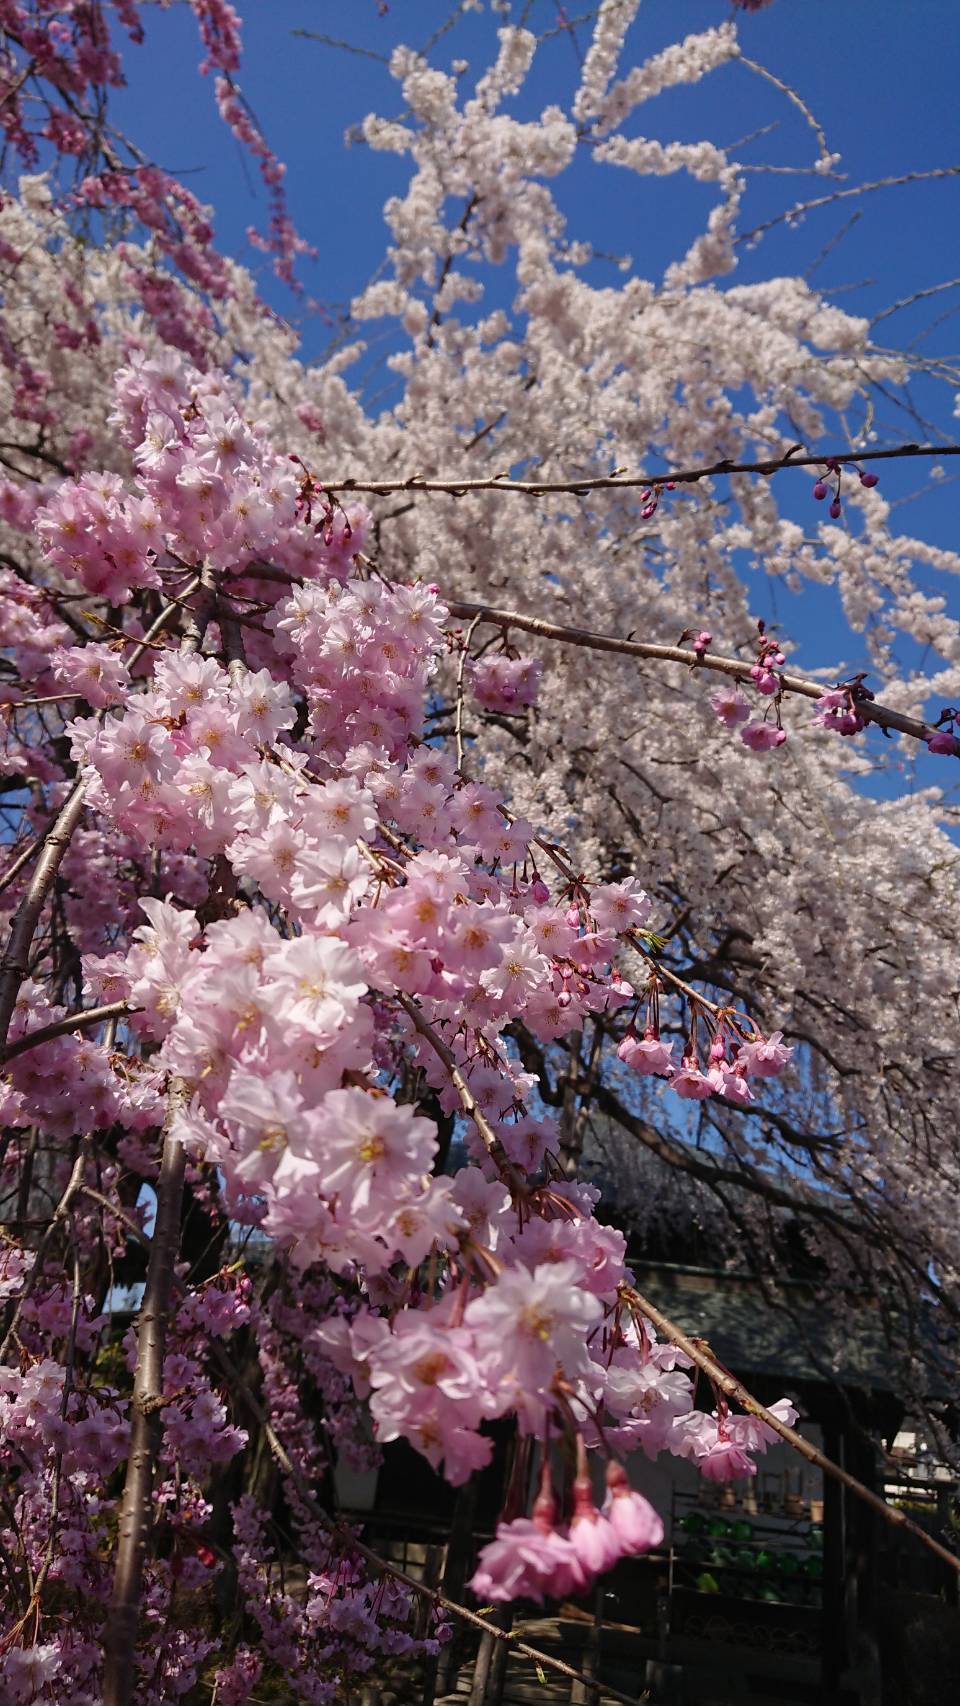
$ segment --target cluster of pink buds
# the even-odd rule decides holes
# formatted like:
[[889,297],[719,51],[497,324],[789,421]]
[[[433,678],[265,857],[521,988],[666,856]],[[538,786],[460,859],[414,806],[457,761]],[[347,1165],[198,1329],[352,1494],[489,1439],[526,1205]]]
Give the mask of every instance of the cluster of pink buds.
[[[329,558],[329,568],[334,577],[343,580],[349,572],[354,557],[363,550],[372,522],[372,517],[364,505],[355,503],[345,506],[333,495],[318,484],[298,454],[291,454],[287,459],[301,469],[296,496],[296,515],[322,543]],[[320,512],[315,515],[315,505]]]
[[674,492],[676,485],[675,481],[666,481],[662,485],[658,484],[648,487],[642,488],[639,495],[641,507],[640,514],[642,520],[650,520],[656,513],[663,490]]
[[926,744],[930,752],[937,754],[960,756],[960,739],[955,731],[960,718],[960,708],[949,706],[942,710],[932,733],[927,738]]
[[766,1038],[753,1029],[744,1030],[740,1017],[721,1013],[712,1038],[706,1070],[700,1068],[697,1043],[697,1014],[694,1010],[683,1056],[678,1067],[673,1058],[673,1044],[664,1042],[660,1035],[659,982],[654,982],[648,1001],[645,1027],[641,1038],[633,1018],[617,1048],[618,1059],[641,1076],[657,1076],[666,1079],[670,1089],[686,1100],[703,1100],[714,1095],[743,1106],[754,1098],[747,1079],[779,1075],[794,1051],[783,1045],[781,1031]]
[[622,1465],[612,1460],[607,1465],[607,1496],[600,1511],[595,1504],[582,1438],[577,1436],[577,1474],[573,1484],[573,1508],[569,1525],[557,1525],[557,1504],[552,1485],[549,1461],[544,1463],[540,1493],[534,1503],[531,1517],[498,1522],[495,1540],[482,1548],[471,1586],[480,1600],[500,1602],[521,1598],[541,1603],[545,1596],[556,1598],[585,1593],[597,1576],[610,1569],[620,1558],[648,1552],[662,1543],[664,1531],[660,1516],[644,1497],[631,1489]]
[[781,668],[787,660],[777,641],[773,640],[766,635],[764,621],[758,620],[758,635],[757,658],[749,673],[758,692],[764,695],[772,695],[777,692],[779,684],[775,669]]
[[[829,508],[831,519],[838,520],[842,512],[841,491],[842,465],[835,460],[829,458],[825,464],[826,478],[820,476],[814,485],[812,494],[815,500],[824,501],[828,497],[831,488],[827,481],[833,481],[833,495]],[[856,471],[860,485],[866,489],[873,489],[879,484],[879,476],[856,466]]]
[[815,724],[844,736],[849,736],[859,733],[865,725],[861,710],[862,704],[875,698],[873,693],[865,687],[863,674],[861,673],[847,681],[839,683],[835,689],[829,690],[817,699]]

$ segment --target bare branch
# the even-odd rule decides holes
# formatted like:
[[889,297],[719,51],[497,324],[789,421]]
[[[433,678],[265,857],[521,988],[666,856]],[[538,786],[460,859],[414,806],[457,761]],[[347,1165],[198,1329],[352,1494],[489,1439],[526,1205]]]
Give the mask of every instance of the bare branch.
[[552,494],[585,495],[592,491],[693,484],[710,476],[742,474],[772,475],[787,469],[822,468],[830,464],[845,465],[918,457],[937,457],[960,454],[960,445],[922,445],[911,443],[883,450],[833,451],[804,456],[789,454],[756,462],[734,462],[726,459],[700,468],[631,475],[620,473],[576,479],[512,480],[503,475],[474,478],[459,478],[455,475],[428,477],[417,474],[390,480],[367,480],[351,477],[340,480],[317,479],[317,485],[327,492],[343,491],[382,495],[404,492],[442,493],[458,497],[473,491],[496,490],[538,498]]

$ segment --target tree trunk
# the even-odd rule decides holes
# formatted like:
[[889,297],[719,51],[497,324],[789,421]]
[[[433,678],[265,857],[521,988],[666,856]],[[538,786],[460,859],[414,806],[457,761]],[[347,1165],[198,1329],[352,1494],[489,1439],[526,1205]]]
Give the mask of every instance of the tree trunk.
[[104,1635],[105,1664],[102,1706],[131,1706],[136,1692],[136,1651],[143,1573],[152,1518],[154,1476],[162,1438],[162,1399],[166,1327],[178,1248],[186,1155],[182,1144],[170,1135],[170,1125],[184,1090],[177,1080],[170,1088],[167,1121],[157,1193],[156,1216],[145,1287],[138,1320],[138,1350],[132,1404],[131,1434],[119,1528],[113,1592]]

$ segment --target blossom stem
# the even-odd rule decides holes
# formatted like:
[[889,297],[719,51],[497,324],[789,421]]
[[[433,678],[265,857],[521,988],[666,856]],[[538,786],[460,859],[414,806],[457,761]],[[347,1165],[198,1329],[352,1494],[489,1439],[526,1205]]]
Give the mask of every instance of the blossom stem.
[[527,1194],[526,1181],[506,1156],[499,1138],[477,1102],[456,1061],[456,1057],[411,999],[402,992],[397,992],[395,998],[411,1020],[415,1028],[427,1041],[445,1065],[459,1097],[463,1110],[473,1122],[487,1151],[496,1164],[502,1176],[515,1194]]
[[483,617],[479,613],[473,617],[463,639],[458,660],[454,727],[457,767],[460,776],[464,775],[463,716],[464,704],[464,682],[465,668],[474,631]]

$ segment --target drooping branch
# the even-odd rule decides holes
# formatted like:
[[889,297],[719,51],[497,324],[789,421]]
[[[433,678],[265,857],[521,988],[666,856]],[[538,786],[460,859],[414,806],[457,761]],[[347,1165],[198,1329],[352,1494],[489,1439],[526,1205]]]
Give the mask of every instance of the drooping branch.
[[724,1396],[764,1423],[797,1452],[831,1478],[839,1482],[893,1526],[909,1533],[960,1575],[960,1558],[945,1547],[910,1518],[902,1508],[892,1506],[763,1405],[716,1359],[702,1340],[692,1338],[634,1287],[624,1286],[621,1293],[627,1303],[648,1319],[661,1335],[684,1352]]
[[[266,1413],[246,1382],[241,1381],[222,1348],[214,1344],[214,1354],[224,1373],[229,1376],[232,1389],[239,1395],[262,1430],[272,1455],[282,1472],[291,1482],[299,1499],[314,1520],[383,1575],[389,1576],[420,1597],[501,1642],[507,1643],[517,1653],[573,1681],[590,1684],[590,1678],[558,1658],[525,1642],[515,1635],[490,1622],[488,1618],[449,1598],[441,1591],[414,1577],[382,1557],[335,1521],[315,1500],[308,1482],[288,1453]],[[604,1683],[604,1694],[625,1706],[641,1706],[636,1698]]]

